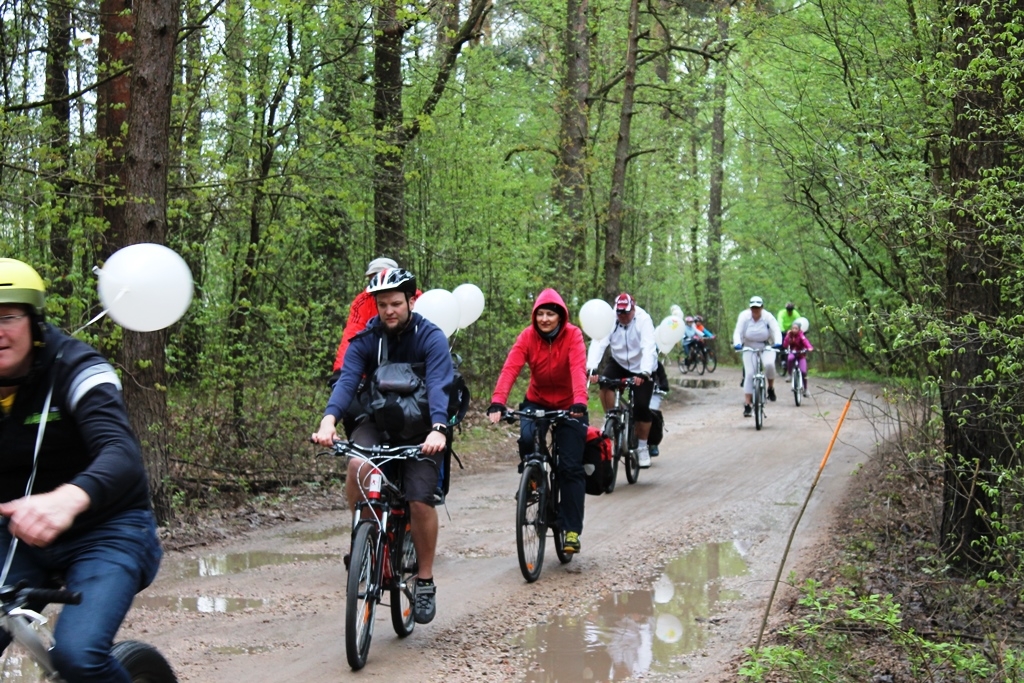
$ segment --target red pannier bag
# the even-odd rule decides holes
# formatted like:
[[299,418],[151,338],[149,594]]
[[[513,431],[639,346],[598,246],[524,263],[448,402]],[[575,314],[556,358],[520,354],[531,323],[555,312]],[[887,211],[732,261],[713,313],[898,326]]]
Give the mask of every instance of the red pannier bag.
[[583,465],[586,476],[585,490],[587,494],[600,495],[606,492],[612,481],[614,475],[613,464],[613,447],[611,439],[604,435],[601,430],[593,426],[588,426],[585,446],[583,456]]

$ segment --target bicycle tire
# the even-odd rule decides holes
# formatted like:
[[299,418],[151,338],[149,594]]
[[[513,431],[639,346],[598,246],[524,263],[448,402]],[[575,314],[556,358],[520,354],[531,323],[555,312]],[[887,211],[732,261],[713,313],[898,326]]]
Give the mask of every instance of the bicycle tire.
[[699,375],[705,374],[707,361],[705,352],[701,352],[696,355],[695,363]]
[[392,624],[397,635],[403,639],[412,633],[415,626],[414,609],[416,576],[418,572],[418,559],[412,537],[410,522],[406,519],[402,529],[395,531],[402,537],[392,550],[396,570],[393,577],[394,583],[390,592],[390,607]]
[[685,354],[680,354],[677,359],[677,365],[680,372],[685,374],[687,371],[685,363]]
[[552,532],[552,537],[556,554],[561,564],[566,564],[572,561],[574,554],[565,552],[564,538],[565,533],[558,524],[561,493],[555,481],[549,480],[547,512],[548,527]]
[[697,361],[696,354],[692,351],[687,355],[686,362],[687,372],[691,372],[695,369],[697,365]]
[[625,466],[627,483],[634,484],[638,479],[640,470],[637,450],[638,446],[638,439],[635,425],[630,418],[630,424],[627,425],[627,434],[623,439],[626,445],[624,451]]
[[379,528],[374,522],[364,521],[357,526],[353,541],[347,582],[346,603],[346,627],[345,631],[346,653],[349,665],[355,672],[365,666],[373,631],[375,614],[380,588],[377,584],[379,575],[377,562]]
[[713,373],[717,367],[717,357],[713,349],[708,349],[706,353],[706,367],[708,373]]
[[761,430],[763,425],[763,420],[764,416],[763,409],[763,404],[765,397],[763,384],[764,380],[759,378],[755,380],[753,403],[753,410],[755,421],[755,426],[756,430]]
[[602,434],[611,439],[613,451],[613,462],[612,466],[613,474],[610,481],[605,490],[606,493],[612,493],[615,489],[620,457],[620,446],[618,430],[619,426],[617,419],[613,416],[607,416],[605,422]]
[[517,496],[516,525],[516,540],[519,565],[525,580],[529,583],[536,581],[540,575],[543,563],[546,535],[546,528],[543,517],[547,498],[547,476],[537,464],[527,464],[523,471]]
[[802,402],[802,393],[803,389],[802,382],[802,375],[798,367],[794,367],[791,381],[793,390],[795,403],[798,408]]
[[177,678],[170,664],[156,648],[140,641],[127,640],[115,643],[110,653],[127,672],[132,683],[177,683]]

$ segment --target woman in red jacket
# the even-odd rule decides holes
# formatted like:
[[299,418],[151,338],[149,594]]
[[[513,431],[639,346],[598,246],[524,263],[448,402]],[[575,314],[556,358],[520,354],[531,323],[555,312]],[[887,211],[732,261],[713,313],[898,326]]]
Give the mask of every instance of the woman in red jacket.
[[[524,364],[530,365],[530,378],[522,408],[540,408],[546,410],[570,410],[570,418],[554,428],[554,436],[559,452],[558,475],[561,493],[558,527],[565,532],[564,550],[567,554],[579,552],[584,513],[585,475],[582,462],[587,426],[587,392],[586,349],[581,330],[568,321],[568,310],[559,294],[553,289],[545,289],[536,299],[532,315],[532,324],[521,332],[511,350],[501,371],[487,412],[491,423],[497,423],[505,411],[509,393]],[[522,421],[519,443],[521,457],[533,451],[534,421]]]

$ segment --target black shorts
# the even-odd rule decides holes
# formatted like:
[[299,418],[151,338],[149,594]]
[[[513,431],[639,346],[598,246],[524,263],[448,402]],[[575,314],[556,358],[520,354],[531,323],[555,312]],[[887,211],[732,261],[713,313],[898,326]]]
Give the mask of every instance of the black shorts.
[[[407,500],[424,503],[434,507],[435,503],[435,492],[440,485],[439,474],[443,453],[436,453],[431,455],[423,455],[428,461],[408,459],[399,464],[404,467],[404,493]],[[381,438],[375,425],[371,422],[365,422],[354,430],[351,436],[351,441],[361,446],[371,446],[381,444]],[[418,444],[388,444],[392,446],[401,445],[419,445]],[[385,472],[389,477],[393,476],[392,471]],[[359,458],[350,454],[349,458]]]
[[[654,419],[649,407],[653,393],[654,383],[651,379],[646,379],[639,387],[633,387],[634,409],[634,421],[639,422],[650,422]],[[631,373],[625,369],[612,359],[609,359],[603,370],[602,375],[612,379],[623,379],[640,376],[639,373]]]

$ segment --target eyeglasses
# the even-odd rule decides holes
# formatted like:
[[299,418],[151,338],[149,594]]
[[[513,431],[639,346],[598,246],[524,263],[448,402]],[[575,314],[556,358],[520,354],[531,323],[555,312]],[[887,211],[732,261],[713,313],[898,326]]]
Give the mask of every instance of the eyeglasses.
[[19,321],[27,316],[27,314],[15,314],[11,315],[0,316],[0,329],[12,329]]
[[615,314],[622,316],[628,315],[632,311],[624,310],[619,310],[615,312],[617,313]]

